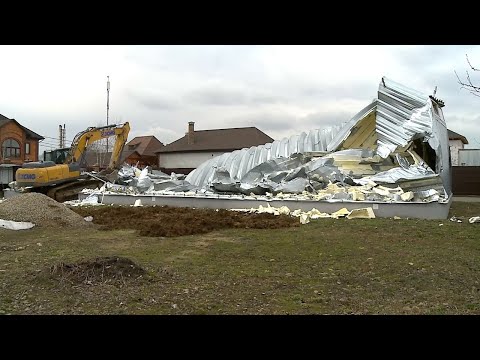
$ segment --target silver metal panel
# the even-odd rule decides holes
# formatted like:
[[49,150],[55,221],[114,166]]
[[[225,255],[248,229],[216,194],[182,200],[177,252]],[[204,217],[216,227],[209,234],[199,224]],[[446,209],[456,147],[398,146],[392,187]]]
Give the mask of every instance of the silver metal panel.
[[376,114],[376,128],[378,140],[377,142],[379,155],[385,157],[394,150],[398,146],[403,146],[407,145],[409,141],[432,134],[432,128],[431,101],[429,97],[409,88],[384,77],[380,83],[379,87]]
[[410,141],[420,138],[425,139],[436,153],[436,167],[435,171],[442,178],[447,194],[451,195],[451,168],[449,157],[448,132],[442,109],[426,95],[384,77],[379,85],[376,115],[376,129],[378,138],[377,145],[377,153],[385,158],[399,146],[406,146]]
[[480,166],[480,149],[464,149],[458,151],[459,161],[458,159],[459,166]]
[[[203,163],[196,169],[187,175],[186,180],[192,184],[200,187],[204,187],[210,185],[216,169],[222,168],[228,171],[231,177],[234,181],[238,181],[250,170],[256,166],[266,161],[280,157],[288,157],[295,153],[302,153],[308,151],[327,151],[327,148],[334,138],[336,134],[341,128],[341,126],[335,126],[331,128],[310,130],[308,133],[303,133],[262,145],[254,147],[233,151],[211,159]],[[370,104],[367,108],[372,107]]]

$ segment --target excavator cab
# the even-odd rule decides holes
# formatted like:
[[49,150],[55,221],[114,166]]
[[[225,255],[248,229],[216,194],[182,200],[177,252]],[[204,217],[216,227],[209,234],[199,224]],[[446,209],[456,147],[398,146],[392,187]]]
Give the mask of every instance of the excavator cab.
[[44,161],[52,161],[56,164],[64,164],[68,155],[70,148],[60,148],[54,150],[48,151],[44,151]]

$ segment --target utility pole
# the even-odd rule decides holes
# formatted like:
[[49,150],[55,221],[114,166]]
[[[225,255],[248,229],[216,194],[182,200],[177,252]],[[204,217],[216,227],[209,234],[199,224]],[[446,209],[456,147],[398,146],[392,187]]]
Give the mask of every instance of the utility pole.
[[62,125],[59,125],[59,148],[64,148],[65,146],[66,133],[65,132],[65,124],[64,124],[62,129]]
[[[109,97],[110,85],[109,76],[107,76],[107,107],[106,120],[106,124],[108,127],[109,119]],[[108,136],[106,139],[106,144],[107,152],[108,154]]]

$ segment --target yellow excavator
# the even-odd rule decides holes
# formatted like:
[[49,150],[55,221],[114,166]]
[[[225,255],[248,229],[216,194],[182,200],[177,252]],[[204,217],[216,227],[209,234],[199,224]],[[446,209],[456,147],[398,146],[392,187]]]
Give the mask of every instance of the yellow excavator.
[[[121,153],[126,143],[130,129],[129,122],[118,125],[114,124],[100,127],[90,127],[76,135],[70,148],[50,152],[55,154],[56,159],[25,163],[16,172],[15,189],[26,192],[40,192],[60,202],[76,197],[83,188],[95,188],[107,179],[107,175],[118,169]],[[94,175],[85,172],[86,166],[86,148],[95,141],[115,136],[115,140],[109,164],[107,168]]]

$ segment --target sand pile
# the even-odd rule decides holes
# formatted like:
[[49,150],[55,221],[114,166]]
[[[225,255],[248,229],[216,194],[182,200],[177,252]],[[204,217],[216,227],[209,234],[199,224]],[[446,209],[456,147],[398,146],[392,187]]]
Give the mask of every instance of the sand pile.
[[19,195],[6,199],[0,203],[0,219],[27,222],[33,222],[36,226],[47,227],[71,227],[92,226],[92,224],[84,220],[84,218],[70,209],[65,205],[54,200],[43,194],[31,192]]

